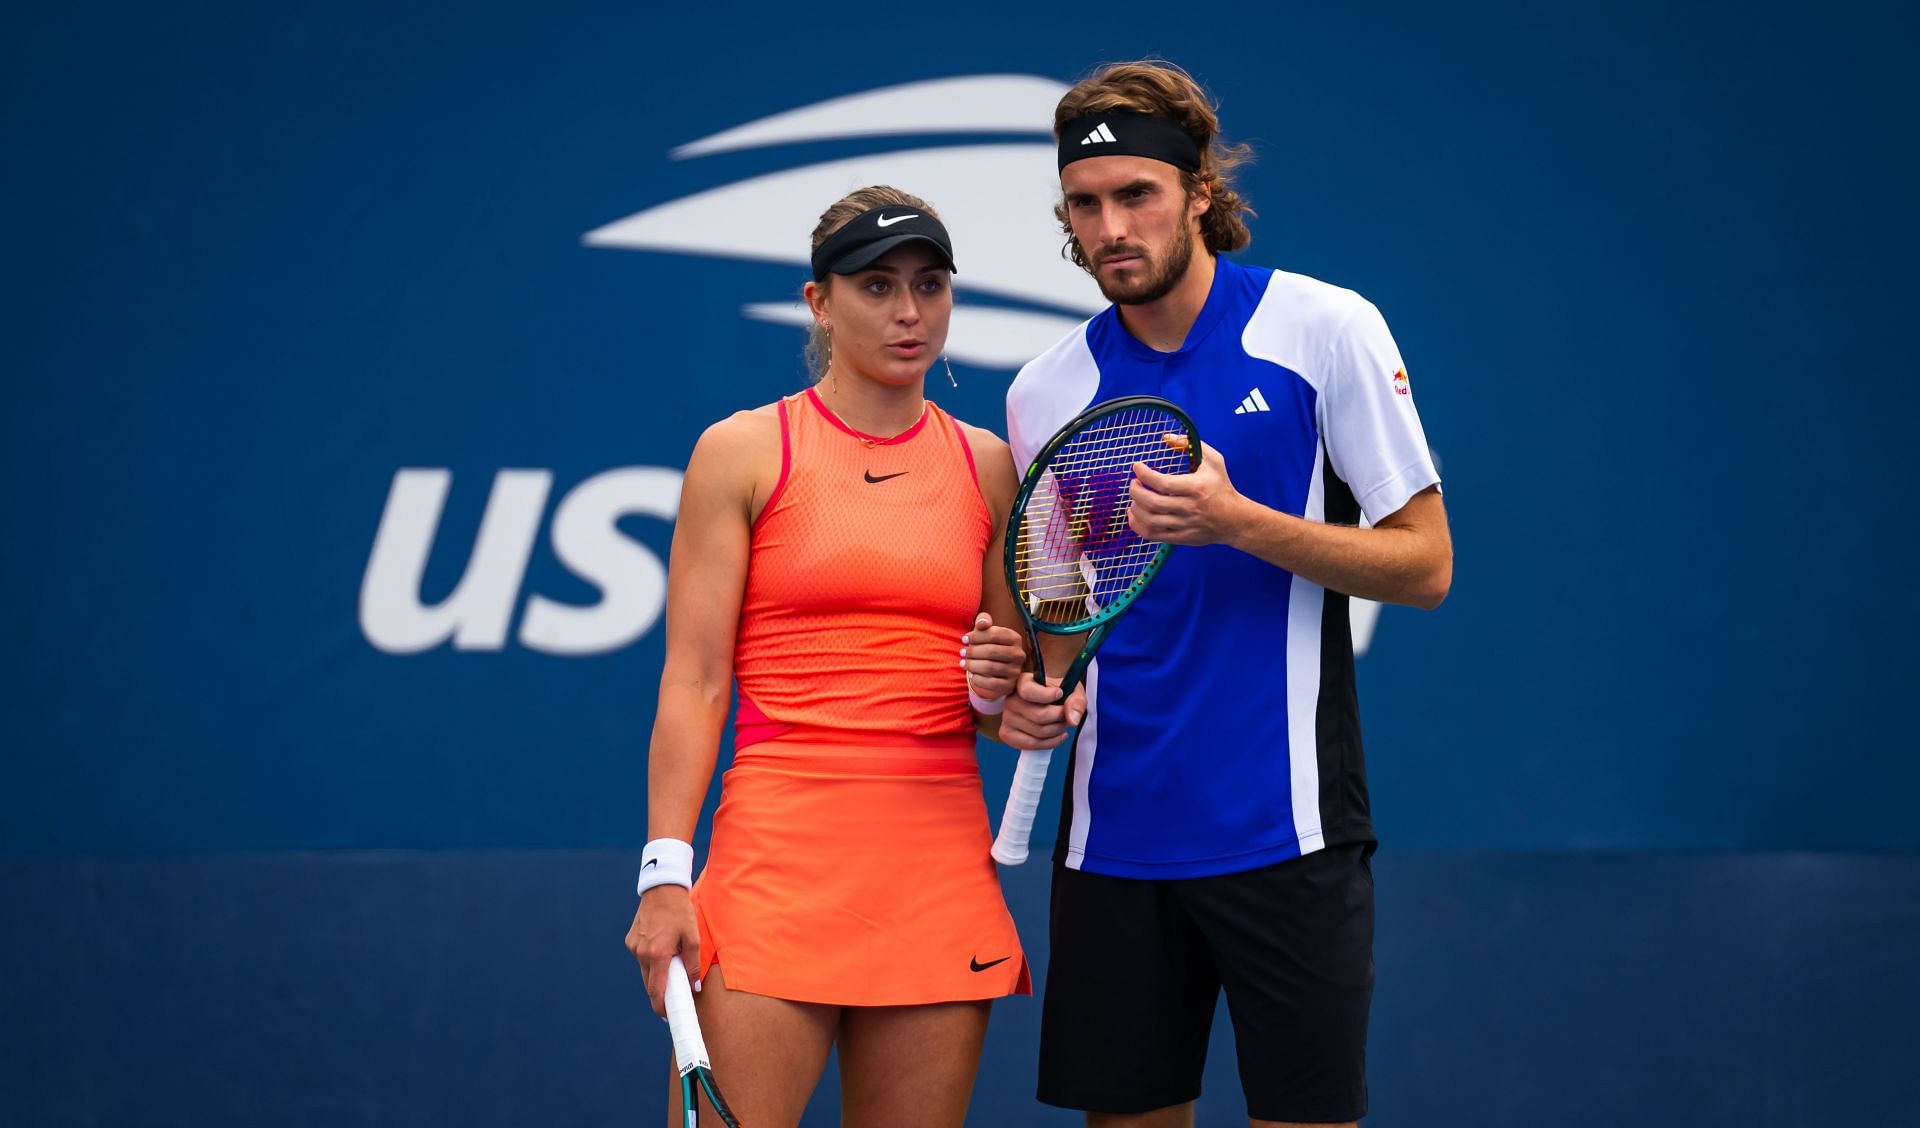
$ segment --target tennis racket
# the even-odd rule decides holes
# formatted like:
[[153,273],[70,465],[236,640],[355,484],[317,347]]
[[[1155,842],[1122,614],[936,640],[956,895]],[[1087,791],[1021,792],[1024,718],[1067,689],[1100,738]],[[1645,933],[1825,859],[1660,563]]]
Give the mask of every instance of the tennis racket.
[[721,1122],[728,1128],[739,1128],[739,1123],[721,1095],[714,1078],[704,1040],[699,1027],[691,988],[683,960],[677,955],[671,959],[665,990],[666,1017],[670,1030],[680,1082],[681,1104],[687,1128],[698,1128],[698,1092],[703,1091]]
[[[1199,465],[1202,447],[1194,424],[1176,405],[1155,396],[1128,396],[1093,405],[1052,437],[1030,465],[1013,505],[1005,542],[1007,580],[1028,630],[1036,679],[1046,679],[1040,645],[1041,635],[1085,635],[1084,644],[1062,678],[1063,695],[1072,693],[1113,624],[1159,571],[1172,546],[1140,539],[1127,524],[1134,463],[1143,463],[1164,474],[1189,473]],[[1004,865],[1023,864],[1052,750],[1022,751],[991,856]]]

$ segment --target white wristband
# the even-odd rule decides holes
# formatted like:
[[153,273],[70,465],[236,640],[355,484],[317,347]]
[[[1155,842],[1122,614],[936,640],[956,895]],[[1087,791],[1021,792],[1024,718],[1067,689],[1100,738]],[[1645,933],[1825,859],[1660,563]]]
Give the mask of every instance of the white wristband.
[[978,695],[973,689],[969,680],[969,699],[975,711],[983,715],[999,715],[1005,710],[1005,698],[986,699]]
[[670,884],[690,888],[693,882],[693,848],[689,842],[668,838],[662,838],[649,841],[643,851],[643,860],[637,883],[637,892],[642,895],[655,886]]

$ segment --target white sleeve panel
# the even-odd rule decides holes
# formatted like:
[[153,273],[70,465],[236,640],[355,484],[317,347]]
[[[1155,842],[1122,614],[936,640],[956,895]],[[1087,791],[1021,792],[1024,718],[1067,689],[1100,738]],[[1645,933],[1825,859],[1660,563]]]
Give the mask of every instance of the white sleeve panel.
[[1023,367],[1007,397],[1007,435],[1017,477],[1023,478],[1033,461],[1044,438],[1031,438],[1027,432],[1029,424],[1022,417],[1026,414],[1017,408],[1014,388],[1019,388],[1018,377],[1024,376],[1030,365]]
[[1363,300],[1329,341],[1330,361],[1319,397],[1317,419],[1334,472],[1349,487],[1369,522],[1376,523],[1402,508],[1415,494],[1439,482],[1397,347],[1379,310]]
[[1099,383],[1099,371],[1086,341],[1085,322],[1051,348],[1021,368],[1007,392],[1007,435],[1017,473],[1023,478],[1042,447],[1060,429],[1091,405]]

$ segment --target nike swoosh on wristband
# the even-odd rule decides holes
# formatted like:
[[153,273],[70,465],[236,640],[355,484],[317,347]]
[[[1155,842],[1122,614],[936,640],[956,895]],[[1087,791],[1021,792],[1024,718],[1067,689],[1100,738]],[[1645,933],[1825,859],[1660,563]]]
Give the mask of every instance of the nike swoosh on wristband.
[[642,869],[650,868],[656,866],[659,860],[658,858],[653,858],[648,860],[643,864]]
[[865,481],[870,484],[875,484],[899,477],[909,472],[899,472],[882,475],[877,477],[872,475],[871,471],[866,471],[863,476]]
[[890,218],[883,215],[877,218],[876,222],[876,226],[883,228],[904,220],[918,217],[917,213],[910,213]]
[[984,971],[1001,963],[1005,962],[1012,957],[1001,957],[983,964],[978,961],[976,957],[970,958],[970,967],[971,971],[976,973]]

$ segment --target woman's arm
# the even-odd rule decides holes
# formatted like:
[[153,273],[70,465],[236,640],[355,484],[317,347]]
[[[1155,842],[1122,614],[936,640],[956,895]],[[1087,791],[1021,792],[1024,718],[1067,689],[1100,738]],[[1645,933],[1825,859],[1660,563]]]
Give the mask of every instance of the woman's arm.
[[[733,651],[746,579],[751,520],[760,483],[775,476],[764,473],[768,451],[778,452],[777,421],[761,413],[740,413],[709,428],[696,445],[686,471],[669,559],[665,658],[648,761],[648,838],[691,841],[712,776],[730,699]],[[697,967],[699,939],[688,889],[677,885],[657,885],[644,893],[626,941],[643,969],[655,1011],[662,1014],[666,968],[675,953]]]
[[1439,606],[1450,590],[1453,554],[1447,517],[1438,485],[1427,487],[1369,529],[1332,525],[1277,511],[1239,494],[1229,478],[1223,457],[1215,447],[1203,447],[1202,464],[1191,474],[1168,476],[1138,464],[1131,494],[1130,526],[1144,539],[1184,545],[1228,544],[1330,590],[1348,595],[1431,610]]
[[[1006,525],[1018,485],[1008,445],[990,432],[961,423],[964,436],[971,446],[977,478],[989,511],[991,536],[982,565],[982,605],[971,632],[966,636],[963,663],[967,670],[970,690],[979,698],[997,702],[1010,693],[1026,659],[1023,639],[1016,625],[1021,622],[1005,577],[1004,556]],[[981,713],[976,706],[976,723],[981,733],[998,740],[1000,713]]]

